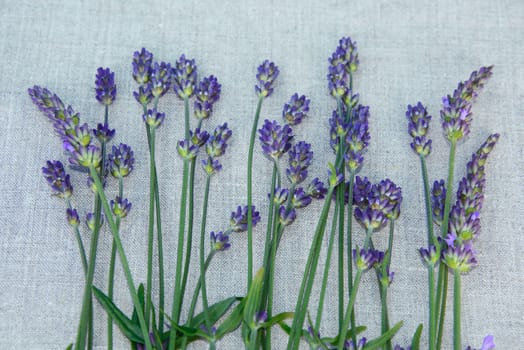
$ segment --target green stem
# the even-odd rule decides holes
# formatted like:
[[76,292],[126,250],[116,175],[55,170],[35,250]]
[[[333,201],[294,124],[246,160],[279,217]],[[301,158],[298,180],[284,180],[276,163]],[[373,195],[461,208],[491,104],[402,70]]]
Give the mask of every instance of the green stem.
[[275,189],[277,173],[277,166],[275,161],[273,167],[271,185],[270,192],[269,205],[267,225],[266,232],[265,244],[264,253],[264,266],[267,272],[268,267],[271,242],[273,236],[273,232],[272,230],[273,226],[273,222],[274,206],[275,208],[274,201]]
[[294,350],[298,349],[303,326],[307,311],[307,309],[316,271],[319,256],[327,219],[332,199],[334,188],[330,187],[326,197],[321,215],[318,222],[312,242],[301,285],[298,297],[292,326],[287,347],[288,350]]
[[[348,279],[348,292],[350,297],[353,286],[353,270],[352,247],[352,229],[353,207],[353,195],[354,189],[355,171],[350,169],[349,176],[348,196],[347,219],[347,249],[347,257]],[[353,309],[351,313],[351,328],[356,330],[355,315],[355,310]],[[352,334],[352,340],[355,345],[357,342],[356,335],[354,331]],[[341,320],[338,322],[342,322]],[[339,327],[341,326],[339,323]]]
[[[344,240],[345,220],[344,216],[345,212],[344,208],[345,202],[345,183],[343,182],[337,186],[336,202],[336,206],[339,207],[338,214],[339,219],[338,226],[338,284],[339,324],[339,331],[340,333],[344,315],[344,281],[345,277],[344,270]],[[326,268],[328,265],[326,263]]]
[[[441,235],[444,239],[448,233],[449,223],[449,215],[451,207],[451,200],[454,177],[454,171],[456,148],[456,140],[451,141],[448,165],[448,172],[446,186],[446,193],[443,217],[443,220],[441,226]],[[448,273],[448,267],[444,264],[440,264],[439,269],[439,278],[437,288],[437,301],[440,306],[440,310],[437,341],[437,349],[440,349],[445,319],[445,312],[447,295]],[[439,248],[443,247],[436,247]]]
[[252,206],[252,173],[253,157],[254,145],[262,103],[264,99],[263,97],[259,97],[252,128],[251,133],[248,156],[247,175],[247,196],[248,216],[247,251],[248,258],[247,267],[247,289],[248,291],[252,283],[253,275],[253,239]]
[[203,206],[202,219],[200,239],[200,280],[202,296],[203,311],[206,327],[209,332],[211,329],[211,323],[208,311],[208,304],[206,284],[205,277],[205,240],[206,225],[208,202],[211,176],[208,174],[206,181]]
[[435,283],[434,276],[435,270],[434,266],[428,266],[428,274],[429,296],[429,350],[435,350],[436,322],[436,316],[435,293]]
[[[113,239],[112,244],[110,260],[108,278],[108,294],[109,299],[113,300],[114,288],[114,276],[115,272],[116,252],[116,245]],[[107,334],[108,340],[108,350],[113,350],[113,321],[112,317],[108,314]],[[119,197],[123,198],[123,179],[120,175],[119,180]],[[116,223],[118,230],[120,227],[120,219],[118,216],[116,219]]]
[[[189,160],[184,158],[182,189],[179,217],[179,226],[177,250],[177,257],[175,277],[175,282],[173,298],[172,313],[172,321],[178,323],[181,306],[181,298],[182,264],[184,241],[186,210],[187,198],[188,182]],[[169,350],[174,350],[175,348],[177,333],[175,327],[171,327],[169,342]]]
[[[314,330],[315,332],[319,330],[322,318],[325,294],[327,287],[329,272],[331,265],[331,258],[334,244],[337,225],[336,222],[338,215],[339,207],[339,203],[337,202],[335,207],[330,235],[329,240],[326,261],[324,266],[323,277],[316,318]],[[340,326],[342,323],[342,316],[340,322]]]
[[[79,227],[77,227],[79,226],[73,227],[73,232],[77,241],[78,246],[81,258],[84,274],[87,278],[88,265],[87,258],[84,245],[80,234]],[[71,203],[69,199],[66,200],[67,207],[71,210],[73,209]]]
[[148,241],[147,260],[146,298],[145,309],[145,318],[147,326],[149,327],[151,314],[152,300],[152,287],[153,281],[152,277],[153,267],[153,248],[154,232],[155,210],[155,180],[156,176],[155,157],[155,128],[150,126],[150,137],[149,144],[150,162],[149,207]]
[[[427,233],[428,246],[434,245],[439,250],[438,243],[434,234],[434,228],[431,201],[431,192],[428,177],[426,161],[424,156],[420,156],[422,174],[424,189],[426,211]],[[428,267],[429,302],[429,325],[428,329],[429,341],[429,350],[435,350],[436,324],[436,319],[435,290],[435,267],[432,265]]]
[[126,257],[115,221],[113,219],[112,213],[99,177],[95,169],[92,165],[89,167],[90,175],[95,180],[96,189],[103,207],[105,215],[110,227],[119,255],[128,286],[132,299],[134,307],[136,308],[140,326],[145,343],[146,349],[152,350],[152,346],[149,337],[148,329],[145,322],[143,310],[139,300],[135,286],[132,277],[128,262]]
[[[381,311],[381,332],[383,336],[389,329],[389,321],[387,303],[387,285],[385,285],[381,283],[380,285]],[[384,349],[391,350],[392,346],[391,345],[391,341],[387,341]]]
[[462,350],[461,339],[461,277],[460,273],[457,268],[454,272],[454,306],[453,310],[454,316],[453,325],[454,335],[453,340],[454,346],[454,350]]
[[[163,241],[161,219],[161,212],[158,181],[156,168],[156,164],[157,163],[153,164],[155,173],[154,180],[155,207],[156,217],[157,237],[158,259],[159,290],[159,310],[164,310],[164,274],[163,251]],[[164,312],[158,312],[159,322],[159,331],[162,332],[164,324]],[[148,142],[149,152],[151,152],[150,143],[151,145],[151,140],[150,129],[148,125],[144,123]],[[147,113],[147,107],[146,104],[143,108],[145,113]],[[159,98],[155,98],[155,108]]]
[[357,268],[357,272],[353,283],[353,287],[349,301],[345,312],[345,316],[341,331],[339,335],[338,349],[343,349],[346,338],[347,331],[350,323],[351,313],[353,306],[355,302],[356,296],[363,270]]

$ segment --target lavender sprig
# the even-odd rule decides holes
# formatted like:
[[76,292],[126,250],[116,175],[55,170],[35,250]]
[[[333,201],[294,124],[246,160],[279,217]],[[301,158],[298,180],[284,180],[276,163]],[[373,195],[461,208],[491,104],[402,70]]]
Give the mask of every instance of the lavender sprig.
[[300,124],[309,111],[310,100],[304,95],[299,96],[297,92],[291,96],[289,101],[283,106],[282,116],[285,122],[292,126]]
[[140,85],[146,84],[150,81],[152,70],[152,66],[153,54],[142,47],[141,51],[136,51],[134,52],[132,64],[133,72],[132,74],[135,81]]
[[286,124],[287,125],[282,126],[275,121],[272,122],[266,119],[262,128],[258,130],[259,134],[259,139],[261,143],[262,150],[265,155],[271,159],[277,160],[292,147],[291,142],[293,138],[293,132],[290,126]]
[[269,97],[272,93],[274,89],[273,86],[274,82],[279,74],[279,68],[274,64],[276,63],[266,60],[258,67],[256,76],[257,80],[257,85],[255,85],[255,90],[258,96],[264,98]]
[[174,90],[178,97],[182,99],[189,98],[193,96],[195,92],[197,75],[197,68],[194,59],[187,59],[185,55],[181,55],[179,59],[176,63],[172,70],[173,80],[173,86]]
[[111,105],[114,101],[116,97],[117,90],[116,85],[114,79],[114,73],[108,68],[104,68],[100,67],[97,71],[96,79],[95,83],[96,99],[103,105]]
[[221,90],[221,86],[218,82],[217,78],[212,75],[201,80],[198,85],[196,91],[196,99],[194,103],[194,111],[195,117],[201,120],[208,118],[211,114],[213,110],[213,105],[217,102],[220,97]]

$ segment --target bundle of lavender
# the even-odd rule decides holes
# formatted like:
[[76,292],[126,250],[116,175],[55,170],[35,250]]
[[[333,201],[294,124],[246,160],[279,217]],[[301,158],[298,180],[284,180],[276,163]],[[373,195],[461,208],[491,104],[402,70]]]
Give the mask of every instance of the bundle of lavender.
[[[142,116],[149,153],[149,210],[146,276],[133,276],[120,233],[132,228],[123,222],[133,206],[125,196],[124,179],[132,174],[135,159],[131,147],[125,144],[111,145],[115,131],[109,125],[109,110],[117,95],[114,74],[109,68],[98,68],[95,84],[96,98],[104,108],[104,120],[93,128],[82,122],[78,113],[49,90],[38,86],[28,89],[32,100],[51,122],[68,155],[67,166],[59,160],[48,160],[42,171],[54,195],[64,200],[67,221],[77,240],[85,282],[76,339],[67,349],[92,349],[96,341],[93,331],[95,322],[93,303],[95,299],[107,313],[107,348],[112,349],[115,324],[129,341],[132,349],[185,349],[193,342],[215,350],[220,339],[238,329],[246,349],[282,348],[283,344],[273,344],[272,327],[280,327],[288,336],[287,350],[296,349],[305,342],[312,349],[393,349],[393,339],[403,322],[391,326],[388,310],[388,290],[395,274],[391,269],[393,240],[403,198],[401,188],[389,179],[373,182],[360,174],[369,141],[369,107],[361,104],[353,83],[360,63],[356,44],[348,37],[342,39],[329,60],[328,87],[337,104],[329,121],[329,142],[334,154],[333,162],[327,164],[327,178],[321,176],[308,180],[313,151],[310,142],[296,140],[296,133],[309,112],[310,99],[296,93],[284,104],[280,121],[267,119],[259,126],[263,102],[272,95],[279,68],[267,59],[257,68],[255,92],[258,98],[247,156],[247,199],[232,212],[228,222],[220,230],[210,231],[206,224],[211,182],[221,169],[220,157],[224,156],[232,133],[227,122],[208,132],[204,126],[220,96],[222,86],[213,74],[198,81],[195,60],[182,56],[173,64],[153,61],[153,54],[145,49],[133,53],[132,74],[138,86],[133,95],[140,106],[136,113]],[[453,350],[461,350],[461,277],[477,263],[473,246],[480,229],[480,213],[484,196],[486,159],[499,138],[498,134],[490,135],[473,156],[459,185],[454,203],[452,199],[456,147],[470,132],[472,103],[492,72],[492,67],[483,67],[443,100],[441,116],[444,133],[450,145],[448,181],[437,181],[430,187],[426,161],[433,148],[427,134],[431,117],[422,103],[407,107],[408,131],[413,140],[411,147],[419,157],[422,171],[427,217],[427,246],[419,250],[428,271],[429,317],[426,321],[428,349],[442,349],[449,274],[453,274]],[[156,134],[167,115],[158,108],[159,99],[171,92],[184,101],[184,139],[178,142],[177,151],[183,161],[178,228],[163,226],[160,184],[156,169]],[[279,296],[274,294],[275,263],[281,241],[284,231],[314,199],[324,201],[316,228],[311,233],[311,245],[294,311],[274,314],[273,307]],[[229,297],[210,306],[205,274],[215,255],[230,248],[231,233],[247,232],[247,271],[245,295]],[[256,273],[253,255],[253,234],[261,216],[254,204],[265,199],[253,197],[253,159],[257,134],[263,155],[267,157],[273,169],[268,191],[263,261]],[[366,330],[354,308],[362,274],[374,269],[377,278],[381,309],[381,333],[369,341],[363,334]],[[92,282],[101,262],[97,260],[98,242],[105,221],[113,240],[110,257],[107,290],[98,289]],[[83,226],[73,191],[69,170],[84,172],[93,194],[93,211],[87,214]],[[332,334],[320,336],[327,287],[338,291],[338,325]],[[120,309],[113,298],[117,253],[134,308],[130,315]],[[317,269],[329,217],[331,221],[325,261],[321,276],[317,276]],[[174,290],[165,290],[165,262],[175,262]],[[186,290],[192,264],[198,266],[198,280],[190,298]],[[205,188],[202,199],[195,192],[197,166],[204,172]],[[178,237],[176,253],[163,251],[165,233]],[[374,238],[383,228],[388,228],[388,244],[383,250],[374,244]],[[319,303],[312,308],[309,304],[316,276],[320,285]],[[419,350],[422,331],[421,323],[406,349]],[[195,200],[203,200],[198,234],[195,238]],[[331,263],[337,266],[337,285],[328,286]],[[480,349],[487,350],[494,348],[492,336],[487,336]],[[108,186],[116,186],[118,195],[108,200]],[[354,233],[353,217],[362,228]],[[198,256],[192,256],[193,245],[199,246]],[[335,249],[337,261],[331,261]],[[395,350],[405,349],[396,344]]]

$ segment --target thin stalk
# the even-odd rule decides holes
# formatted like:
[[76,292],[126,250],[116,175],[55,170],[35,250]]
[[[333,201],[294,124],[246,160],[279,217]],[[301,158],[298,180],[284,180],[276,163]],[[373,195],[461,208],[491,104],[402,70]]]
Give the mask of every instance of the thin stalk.
[[150,155],[150,161],[149,208],[148,240],[147,261],[146,297],[145,308],[145,318],[147,326],[149,327],[150,323],[152,300],[152,287],[153,281],[152,277],[153,267],[153,243],[154,237],[155,205],[155,180],[156,176],[155,157],[155,128],[150,127],[149,151]]
[[363,270],[357,268],[357,272],[353,283],[353,287],[347,308],[346,308],[344,321],[342,327],[341,333],[339,333],[339,340],[337,349],[343,349],[346,338],[347,331],[350,323],[351,313],[353,306],[355,302],[356,296]]
[[[191,159],[190,163],[189,182],[188,210],[188,229],[186,245],[186,249],[182,281],[182,300],[185,294],[187,283],[190,267],[191,255],[193,236],[194,209],[194,190],[196,162],[196,157]],[[202,123],[202,119],[200,119],[198,124],[198,128],[201,128]]]
[[[380,291],[381,305],[381,333],[384,334],[389,330],[389,320],[388,316],[387,299],[387,285],[382,284],[380,285],[381,293]],[[390,350],[391,350],[392,346],[390,341],[388,341],[387,343],[386,341],[385,349]]]
[[[157,237],[158,259],[159,290],[159,310],[164,310],[164,274],[163,251],[163,240],[161,220],[161,212],[158,181],[156,167],[156,162],[154,165],[155,173],[154,180],[155,190],[154,188],[155,196],[155,209],[156,217]],[[164,315],[163,311],[158,313],[159,321],[158,325],[159,327],[159,331],[162,332],[164,324]],[[150,140],[150,129],[148,125],[144,123],[148,142],[149,151],[151,152],[150,145],[151,141]],[[156,97],[154,101],[155,110],[158,103],[158,97]],[[147,105],[143,105],[143,110],[144,114],[147,113]]]
[[453,335],[454,350],[462,350],[461,339],[461,274],[457,268],[454,272],[454,295],[453,293],[454,302],[453,315],[454,313],[453,327],[454,333],[453,331],[454,337]]
[[[323,277],[316,318],[315,324],[314,331],[318,331],[321,323],[326,290],[328,281],[329,273],[331,262],[331,257],[333,249],[334,244],[337,225],[336,221],[338,216],[338,212],[340,209],[337,202],[332,219],[332,225],[329,240],[327,252],[326,261],[324,266]],[[342,323],[342,320],[339,322]]]
[[136,308],[140,326],[145,343],[146,349],[152,350],[152,346],[149,337],[148,329],[145,322],[143,310],[138,297],[129,266],[122,244],[116,224],[113,218],[112,213],[99,177],[94,167],[90,165],[89,169],[91,177],[94,179],[97,191],[107,220],[110,226],[111,232],[115,241],[123,269],[134,306]]
[[[95,223],[93,232],[90,243],[89,262],[83,298],[82,308],[75,347],[75,349],[84,349],[86,334],[88,331],[88,348],[92,349],[93,327],[92,289],[96,259],[97,248],[101,222],[101,206],[99,194],[95,194],[95,208],[94,212],[95,218]],[[99,172],[100,176],[103,176],[103,170],[105,169],[106,147],[106,142],[101,142],[101,163]],[[104,121],[106,125],[108,121],[108,107],[106,104],[104,115]]]
[[435,280],[434,278],[435,270],[434,266],[428,266],[428,274],[429,296],[429,350],[435,350],[436,324],[436,316],[435,293]]
[[264,255],[264,266],[267,271],[268,262],[270,251],[272,235],[274,207],[275,207],[274,202],[274,197],[275,193],[274,192],[276,183],[277,171],[277,166],[275,162],[273,165],[272,177],[270,191],[269,205],[267,225],[265,242]]
[[[449,215],[451,207],[451,199],[454,177],[454,171],[456,148],[456,140],[451,141],[448,165],[448,173],[446,185],[446,193],[443,217],[443,221],[441,225],[441,236],[444,237],[448,234],[449,219]],[[437,344],[437,349],[440,349],[445,319],[445,313],[447,293],[448,275],[448,267],[444,264],[440,264],[439,269],[439,276],[437,288],[437,302],[440,307],[439,323],[438,327]]]
[[[353,270],[352,247],[352,229],[353,207],[353,195],[354,189],[355,171],[350,169],[349,176],[348,196],[347,219],[347,249],[347,257],[348,279],[348,291],[349,297],[351,293],[353,286]],[[351,312],[351,328],[356,330],[355,313],[354,308]],[[352,336],[352,340],[355,345],[357,342],[356,335],[353,331]]]
[[[88,266],[87,257],[85,252],[85,248],[82,240],[78,226],[77,226],[73,228],[73,230],[78,246],[81,258],[84,274],[87,278],[87,274]],[[69,199],[67,199],[66,202],[68,208],[72,210],[73,209],[71,203]]]
[[263,97],[259,97],[252,128],[251,133],[249,149],[248,155],[247,176],[247,196],[248,216],[247,251],[248,259],[247,266],[247,289],[248,291],[252,283],[253,275],[253,239],[252,206],[252,171],[253,157],[254,145],[262,103],[264,99]]
[[288,350],[294,350],[298,349],[303,326],[305,318],[316,271],[319,256],[327,219],[332,199],[334,188],[331,186],[328,191],[324,204],[322,212],[318,222],[312,242],[301,285],[298,297],[292,326],[287,347]]
[[344,270],[344,238],[345,222],[344,213],[345,197],[344,199],[345,191],[345,183],[343,182],[337,186],[336,203],[336,207],[335,212],[338,209],[338,255],[338,293],[339,315],[339,332],[341,331],[344,315],[344,281],[345,277]]
[[[108,294],[109,299],[113,300],[114,286],[115,263],[116,261],[116,245],[113,238],[112,243],[110,262],[109,266],[108,283]],[[113,350],[113,321],[112,317],[108,314],[107,332],[108,342],[108,350]],[[123,198],[123,179],[120,175],[119,180],[119,197]],[[118,230],[120,227],[120,219],[118,216],[116,219],[116,223]]]
[[[434,229],[432,212],[431,201],[431,194],[428,177],[426,161],[424,156],[420,156],[422,175],[423,180],[425,201],[427,222],[428,246],[433,245],[437,247],[438,243],[434,234]],[[428,329],[429,341],[429,350],[435,350],[436,322],[435,290],[435,267],[432,265],[428,267],[429,302],[429,325]]]
[[[179,217],[179,226],[177,250],[177,255],[175,284],[173,297],[172,314],[172,318],[173,322],[178,322],[181,308],[181,297],[182,264],[184,241],[186,210],[187,199],[189,160],[184,159],[182,189]],[[171,327],[169,342],[169,350],[174,350],[175,346],[177,333],[175,327]]]
[[207,296],[207,292],[205,278],[205,236],[207,213],[208,203],[210,184],[211,177],[212,176],[208,175],[206,181],[205,192],[204,197],[201,228],[200,237],[200,280],[202,297],[203,311],[206,327],[210,332],[211,328],[211,322],[209,317],[208,308],[209,308]]

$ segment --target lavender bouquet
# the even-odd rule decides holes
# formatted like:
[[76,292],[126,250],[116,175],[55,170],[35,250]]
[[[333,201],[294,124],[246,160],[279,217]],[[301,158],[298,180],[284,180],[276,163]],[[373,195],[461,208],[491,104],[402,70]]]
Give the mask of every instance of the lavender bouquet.
[[[209,230],[206,223],[212,180],[220,174],[232,132],[226,122],[206,132],[206,124],[220,98],[222,86],[213,74],[199,79],[196,61],[183,55],[173,64],[154,60],[153,54],[144,48],[134,53],[132,60],[132,75],[137,84],[133,94],[138,104],[137,115],[142,117],[149,154],[149,199],[146,276],[135,276],[130,268],[121,234],[133,228],[127,221],[133,204],[126,198],[125,178],[133,175],[135,156],[129,144],[111,144],[116,131],[110,127],[109,111],[117,95],[114,74],[109,68],[99,68],[96,75],[95,98],[103,107],[103,119],[94,129],[82,122],[79,113],[46,88],[35,86],[28,91],[34,103],[50,121],[63,146],[67,160],[49,160],[41,170],[53,194],[65,202],[66,219],[76,239],[85,278],[84,291],[76,339],[67,349],[92,349],[95,343],[94,323],[103,321],[93,311],[95,299],[107,313],[107,348],[112,350],[115,325],[129,341],[132,349],[186,349],[192,342],[213,349],[224,336],[237,330],[247,349],[283,348],[283,344],[273,344],[272,327],[280,327],[288,336],[287,350],[297,349],[306,342],[311,349],[419,349],[424,323],[415,330],[412,341],[407,347],[393,346],[393,338],[402,325],[402,321],[392,324],[388,308],[388,291],[395,278],[391,266],[396,221],[400,215],[403,198],[402,189],[390,179],[375,181],[361,174],[366,150],[370,142],[370,107],[362,104],[354,86],[360,62],[356,42],[343,37],[329,59],[327,79],[329,92],[336,102],[329,121],[329,141],[334,157],[326,166],[327,175],[311,176],[309,168],[314,158],[312,145],[299,137],[301,122],[307,122],[311,100],[296,92],[283,104],[281,120],[261,119],[263,102],[272,95],[280,72],[276,63],[266,60],[257,69],[255,90],[257,101],[247,156],[247,199],[235,208],[222,227]],[[477,264],[474,242],[480,233],[480,216],[486,183],[485,164],[499,137],[498,133],[489,135],[472,157],[453,197],[456,150],[470,132],[473,102],[492,73],[492,66],[477,70],[450,95],[444,96],[440,113],[444,135],[450,144],[447,180],[436,180],[431,187],[426,163],[432,151],[432,142],[428,136],[431,117],[422,102],[407,106],[408,131],[412,149],[420,160],[427,220],[427,246],[420,248],[420,254],[428,272],[429,319],[420,321],[426,323],[428,349],[442,349],[450,273],[453,278],[453,350],[464,350],[461,340],[461,278]],[[279,249],[286,227],[301,219],[301,212],[315,200],[323,202],[317,225],[311,232],[311,244],[294,310],[274,314],[274,306],[279,297],[273,290],[277,256],[287,254]],[[182,161],[178,227],[165,227],[162,217],[162,182],[168,180],[157,176],[156,137],[168,115],[159,108],[159,99],[172,92],[183,101],[184,138],[177,143],[177,151]],[[232,296],[213,304],[209,304],[206,273],[215,256],[231,247],[230,237],[246,231],[247,251],[247,276],[244,296]],[[372,270],[376,276],[381,308],[381,332],[372,340],[362,335],[367,331],[354,308],[362,275]],[[273,169],[266,197],[256,197],[253,192],[253,160],[257,138],[262,152]],[[100,264],[97,257],[99,238],[105,222],[112,239],[106,291],[92,284]],[[81,220],[69,171],[83,172],[93,193],[92,210]],[[132,314],[124,313],[114,299],[117,254],[126,280],[133,306]],[[336,288],[338,313],[329,317],[338,319],[338,327],[325,336],[320,333],[325,316],[323,312],[327,288]],[[253,244],[256,227],[264,215],[266,221],[262,262],[254,261]],[[164,234],[176,236],[177,252],[163,251]],[[320,295],[318,305],[309,305],[319,266]],[[204,192],[196,192],[197,170],[204,174]],[[387,245],[381,248],[373,239],[387,230]],[[192,294],[188,290],[188,279],[196,270],[198,278]],[[199,223],[195,223],[195,203],[198,199],[203,205]],[[481,350],[494,349],[493,336],[486,336]],[[319,265],[322,243],[328,240],[324,267]],[[328,285],[331,265],[336,266],[336,286]],[[174,263],[174,276],[165,277],[166,263]],[[174,290],[165,290],[166,277],[174,281]],[[263,200],[268,200],[266,213],[257,211]],[[192,254],[192,246],[198,246],[197,257]]]

